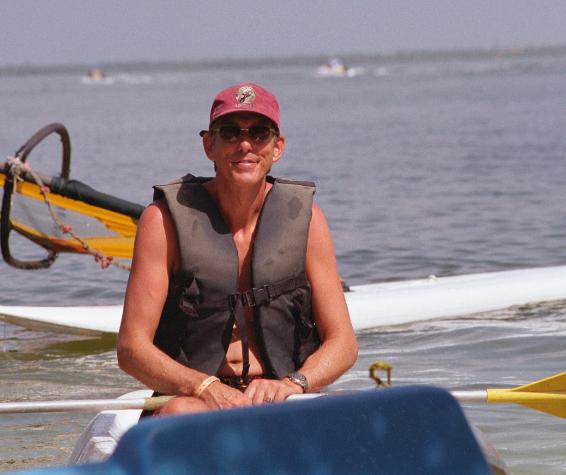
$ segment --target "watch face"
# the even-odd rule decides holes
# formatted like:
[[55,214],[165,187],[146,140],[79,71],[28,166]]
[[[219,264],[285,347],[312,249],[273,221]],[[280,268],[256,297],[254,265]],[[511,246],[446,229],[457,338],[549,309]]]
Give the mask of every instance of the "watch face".
[[290,373],[287,377],[293,382],[298,384],[302,387],[304,392],[306,392],[308,387],[308,383],[306,377],[302,373],[298,372],[292,372],[294,373]]

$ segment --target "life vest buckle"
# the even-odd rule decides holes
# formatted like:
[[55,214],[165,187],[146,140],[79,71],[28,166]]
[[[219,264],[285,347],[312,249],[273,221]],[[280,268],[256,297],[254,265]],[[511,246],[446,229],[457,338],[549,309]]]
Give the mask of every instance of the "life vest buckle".
[[245,292],[241,293],[241,297],[242,305],[244,306],[255,307],[256,305],[256,301],[254,292],[254,288]]
[[262,288],[253,288],[240,294],[241,301],[243,306],[255,307],[271,301],[272,298],[269,287],[266,283]]

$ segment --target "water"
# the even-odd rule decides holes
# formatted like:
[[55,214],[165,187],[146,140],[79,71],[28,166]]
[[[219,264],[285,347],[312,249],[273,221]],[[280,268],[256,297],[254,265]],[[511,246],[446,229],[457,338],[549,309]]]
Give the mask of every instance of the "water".
[[[14,152],[33,132],[50,122],[61,121],[70,131],[73,149],[72,176],[100,190],[144,204],[151,201],[151,184],[164,183],[187,172],[209,175],[213,170],[203,154],[197,131],[205,128],[212,96],[230,83],[251,79],[276,92],[282,105],[282,128],[288,141],[285,155],[273,174],[317,181],[317,198],[332,228],[341,275],[348,284],[564,264],[566,153],[566,55],[396,60],[361,64],[365,73],[352,78],[321,78],[316,75],[317,64],[290,63],[262,68],[151,70],[119,74],[110,85],[86,85],[77,74],[53,73],[25,76],[0,76],[0,149],[5,156]],[[462,318],[388,328],[359,334],[360,357],[355,367],[335,385],[341,388],[368,388],[367,367],[381,358],[394,364],[394,384],[435,384],[454,389],[474,389],[522,384],[565,370],[566,302],[554,302]],[[113,339],[88,339],[26,330],[0,323],[0,400],[115,397],[140,385],[117,369]],[[61,256],[50,270],[26,272],[0,264],[1,305],[78,305],[120,303],[128,275],[118,269],[100,270],[89,257]],[[562,419],[507,405],[498,407],[468,406],[466,412],[517,474],[557,474],[566,472],[566,446]],[[7,415],[0,418],[0,471],[65,463],[77,436],[93,414]],[[30,157],[30,164],[45,172],[57,172],[60,166],[55,139]],[[42,253],[15,238],[17,256],[40,258]]]

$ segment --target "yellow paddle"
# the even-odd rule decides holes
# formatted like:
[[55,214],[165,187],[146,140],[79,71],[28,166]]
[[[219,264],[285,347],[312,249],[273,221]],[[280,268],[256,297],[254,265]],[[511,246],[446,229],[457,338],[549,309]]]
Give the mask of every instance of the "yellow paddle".
[[454,391],[450,393],[462,403],[486,402],[489,403],[506,403],[519,404],[529,408],[547,413],[557,417],[566,418],[566,371],[532,383],[509,389],[490,389],[474,391]]
[[511,389],[487,389],[487,403],[513,403],[522,405],[529,408],[547,413],[562,418],[566,418],[566,371],[550,377]]

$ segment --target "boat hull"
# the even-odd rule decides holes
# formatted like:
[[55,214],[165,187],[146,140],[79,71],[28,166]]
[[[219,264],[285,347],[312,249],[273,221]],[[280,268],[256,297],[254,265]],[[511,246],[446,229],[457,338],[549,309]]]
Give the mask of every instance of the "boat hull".
[[[560,266],[445,277],[431,277],[424,279],[352,286],[351,291],[345,293],[354,329],[358,331],[382,326],[397,325],[418,321],[464,315],[501,309],[511,306],[547,301],[566,299],[566,266]],[[123,309],[121,305],[104,306],[71,306],[67,307],[27,306],[0,306],[0,319],[18,325],[34,329],[45,329],[69,333],[87,334],[118,333]]]
[[356,474],[377,473],[390,474],[411,473],[430,474],[447,473],[470,474],[492,474],[491,470],[478,442],[459,405],[451,395],[443,389],[423,386],[410,386],[377,391],[369,391],[246,408],[161,418],[148,418],[126,432],[109,458],[104,462],[68,467],[27,472],[35,475],[56,473],[62,475],[134,474],[138,475],[160,473],[208,474],[241,471],[248,474],[283,473],[343,473]]

